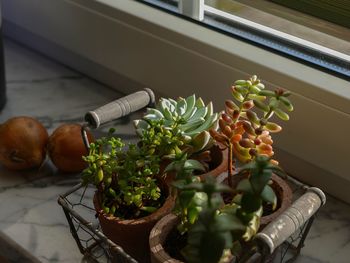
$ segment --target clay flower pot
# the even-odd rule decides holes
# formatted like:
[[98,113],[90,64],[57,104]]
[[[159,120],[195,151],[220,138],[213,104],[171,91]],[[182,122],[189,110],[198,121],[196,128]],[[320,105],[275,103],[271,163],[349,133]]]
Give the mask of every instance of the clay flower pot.
[[[208,176],[212,176],[215,178],[217,178],[225,172],[227,171],[227,155],[228,149],[222,150],[218,147],[220,146],[215,145],[210,148],[210,152],[211,162],[209,163],[209,167],[213,169],[204,174],[199,175],[201,179],[203,179]],[[168,172],[165,180],[168,185],[172,185],[171,184],[176,176],[175,172]],[[161,164],[161,170],[162,172],[166,168],[169,163],[168,159],[162,163]]]
[[150,262],[149,255],[149,245],[148,240],[150,232],[153,227],[157,222],[159,220],[171,212],[174,206],[174,197],[169,194],[162,207],[161,207],[153,213],[145,217],[139,218],[140,219],[123,220],[116,217],[107,215],[102,211],[98,194],[95,194],[93,201],[103,233],[112,241],[123,248],[126,253],[127,253],[138,261],[143,263]]
[[162,262],[171,263],[181,263],[182,261],[177,260],[169,256],[169,255],[164,249],[164,244],[168,235],[176,226],[180,221],[179,217],[173,214],[169,214],[160,220],[153,228],[150,234],[149,239],[150,250],[151,258],[151,263],[164,263]]
[[[293,194],[291,189],[287,182],[278,176],[274,174],[272,174],[271,181],[272,179],[272,184],[271,186],[275,193],[277,198],[277,206],[276,210],[272,211],[270,214],[262,216],[260,219],[260,230],[261,230],[268,224],[274,220],[290,206],[292,202],[292,198]],[[233,175],[233,188],[234,188],[238,185],[239,181],[245,178],[247,178],[246,177],[235,175]],[[227,178],[222,182],[227,185]]]
[[278,176],[274,174],[273,173],[271,180],[272,180],[272,184],[271,186],[275,193],[277,197],[278,203],[277,209],[272,212],[271,214],[267,215],[261,217],[260,224],[260,230],[264,228],[267,225],[274,220],[290,206],[292,202],[292,198],[293,194],[291,189],[287,182]]
[[[153,228],[150,234],[149,239],[151,258],[151,263],[184,263],[184,262],[173,258],[164,250],[164,245],[170,232],[177,226],[180,221],[179,217],[173,214],[169,214],[157,222],[157,224]],[[225,263],[232,262],[234,258],[230,253],[220,260],[220,262]]]
[[207,175],[212,176],[216,178],[219,176],[223,173],[227,171],[228,155],[228,151],[227,149],[223,150],[218,147],[220,146],[215,145],[210,148],[210,155],[211,159],[210,166],[214,168],[204,174],[200,175],[201,178],[205,178]]

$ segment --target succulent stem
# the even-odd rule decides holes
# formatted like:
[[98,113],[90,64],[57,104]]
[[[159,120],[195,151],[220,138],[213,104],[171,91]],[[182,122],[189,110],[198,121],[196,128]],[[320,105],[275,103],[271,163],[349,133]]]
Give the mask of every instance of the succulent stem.
[[228,160],[228,184],[231,189],[233,187],[232,183],[233,175],[233,160],[232,156],[233,152],[233,148],[232,143],[229,143]]

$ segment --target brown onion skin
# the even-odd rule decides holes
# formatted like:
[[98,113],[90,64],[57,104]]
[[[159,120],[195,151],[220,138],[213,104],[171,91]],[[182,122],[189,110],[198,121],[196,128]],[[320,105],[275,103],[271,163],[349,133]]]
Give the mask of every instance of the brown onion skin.
[[10,118],[4,123],[0,125],[0,163],[7,168],[11,170],[22,170],[39,167],[45,159],[46,155],[46,146],[48,139],[48,134],[46,129],[40,122],[33,118],[24,116]]
[[[56,129],[49,138],[48,147],[48,154],[51,160],[58,169],[63,172],[68,173],[76,173],[80,172],[87,167],[87,163],[81,157],[88,154],[83,142],[81,134],[81,124],[63,124]],[[93,140],[92,134],[88,132],[88,138],[91,143]]]

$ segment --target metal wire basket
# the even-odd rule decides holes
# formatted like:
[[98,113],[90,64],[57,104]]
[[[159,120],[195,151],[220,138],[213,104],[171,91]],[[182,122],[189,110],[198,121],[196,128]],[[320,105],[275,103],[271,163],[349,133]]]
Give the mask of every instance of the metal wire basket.
[[[325,202],[325,196],[321,190],[317,188],[307,186],[288,176],[287,180],[293,190],[293,196],[294,200],[291,207],[257,234],[256,239],[258,244],[257,249],[246,255],[244,262],[278,262],[289,263],[294,261],[300,253],[318,210]],[[122,248],[110,240],[101,232],[99,223],[97,219],[92,199],[95,192],[95,187],[89,186],[84,186],[80,183],[59,197],[58,202],[63,209],[69,225],[71,233],[76,242],[85,262],[127,262],[136,263],[138,262],[125,252]],[[102,124],[128,114],[134,111],[142,108],[154,102],[154,96],[151,90],[147,90],[129,95],[88,113],[85,117],[87,123],[83,125],[82,134],[85,145],[88,149],[89,143],[86,134],[86,130],[90,127],[97,128]]]
[[[58,202],[62,207],[70,227],[71,234],[75,240],[80,251],[87,262],[138,262],[130,256],[119,246],[111,241],[101,232],[99,223],[96,217],[96,212],[92,204],[92,199],[95,191],[95,187],[85,186],[78,184],[70,190],[59,197]],[[299,255],[309,231],[316,216],[315,212],[311,217],[301,224],[299,228],[283,241],[272,253],[263,246],[252,255],[249,256],[249,262],[278,262],[289,263],[294,261]],[[292,187],[295,200],[303,196],[303,194],[310,188],[290,177],[287,178]]]

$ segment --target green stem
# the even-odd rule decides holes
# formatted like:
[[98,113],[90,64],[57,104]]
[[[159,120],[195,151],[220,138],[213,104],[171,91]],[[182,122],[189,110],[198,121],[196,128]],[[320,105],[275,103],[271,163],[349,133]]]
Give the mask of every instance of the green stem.
[[234,123],[233,121],[234,125],[240,118],[239,117],[241,114],[243,109],[243,105],[245,101],[246,102],[250,93],[248,92],[244,97],[244,98],[240,105],[239,106],[239,113],[238,117],[234,120],[233,119]]
[[232,183],[233,177],[233,171],[232,173],[233,167],[233,157],[232,159],[233,148],[232,143],[229,143],[228,160],[228,184],[231,189],[233,187]]

